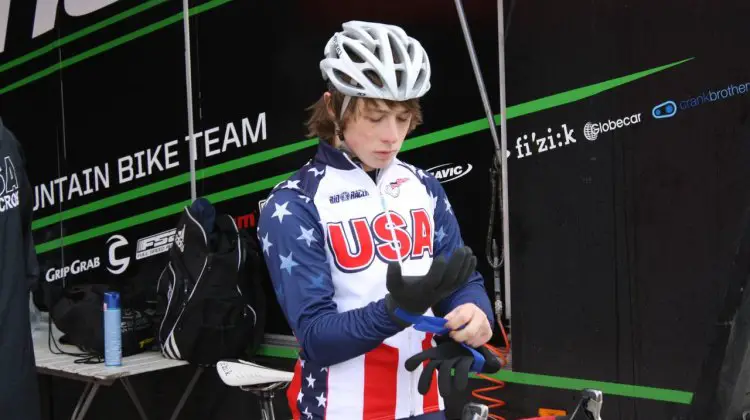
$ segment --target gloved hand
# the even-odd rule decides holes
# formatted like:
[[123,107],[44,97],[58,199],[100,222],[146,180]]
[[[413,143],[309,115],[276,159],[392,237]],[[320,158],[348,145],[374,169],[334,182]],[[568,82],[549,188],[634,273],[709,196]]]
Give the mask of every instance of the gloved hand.
[[[498,357],[485,345],[472,349],[447,337],[435,336],[437,346],[428,349],[414,355],[405,361],[405,368],[410,372],[414,370],[425,361],[429,360],[420,376],[418,383],[418,391],[424,396],[430,388],[434,370],[438,369],[438,390],[443,397],[450,395],[454,390],[464,390],[468,383],[468,376],[470,371],[478,373],[494,373],[500,370],[502,363]],[[451,377],[452,369],[455,369],[455,375]]]
[[402,276],[400,264],[394,262],[388,265],[386,285],[389,293],[384,298],[389,315],[400,325],[406,327],[414,323],[416,318],[422,315],[430,308],[459,288],[464,285],[476,268],[477,260],[469,247],[462,247],[455,250],[447,263],[442,255],[434,260],[427,274],[423,276]]

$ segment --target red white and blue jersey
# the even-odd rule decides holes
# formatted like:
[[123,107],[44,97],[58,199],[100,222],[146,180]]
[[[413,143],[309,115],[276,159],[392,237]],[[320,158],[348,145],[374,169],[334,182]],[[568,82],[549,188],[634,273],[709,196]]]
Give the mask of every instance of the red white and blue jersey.
[[[372,177],[344,153],[321,141],[314,159],[272,190],[259,218],[258,235],[278,301],[301,348],[293,381],[288,390],[289,403],[295,419],[358,420],[395,419],[444,410],[444,402],[437,389],[437,378],[433,378],[431,390],[423,396],[416,390],[421,368],[409,373],[403,365],[409,357],[434,345],[431,334],[399,326],[390,319],[385,306],[387,263],[401,260],[403,275],[425,275],[436,256],[449,254],[463,243],[451,205],[440,183],[430,174],[396,159]],[[441,316],[463,303],[475,303],[494,321],[483,278],[476,271],[465,286],[433,308]]]

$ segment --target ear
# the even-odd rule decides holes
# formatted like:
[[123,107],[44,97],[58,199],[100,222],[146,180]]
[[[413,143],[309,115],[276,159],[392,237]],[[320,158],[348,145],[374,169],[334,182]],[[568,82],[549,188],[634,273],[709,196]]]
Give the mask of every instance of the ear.
[[335,115],[332,104],[332,96],[330,92],[325,92],[323,95],[324,103],[325,101],[327,111],[329,115],[334,121],[336,120]]

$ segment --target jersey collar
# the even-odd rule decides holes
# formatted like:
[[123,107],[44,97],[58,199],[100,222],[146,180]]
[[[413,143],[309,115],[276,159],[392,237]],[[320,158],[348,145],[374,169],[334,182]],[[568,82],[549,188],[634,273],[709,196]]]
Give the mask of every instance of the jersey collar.
[[346,170],[361,169],[358,159],[349,157],[342,151],[332,146],[324,141],[320,141],[318,147],[315,157],[315,161],[341,170]]

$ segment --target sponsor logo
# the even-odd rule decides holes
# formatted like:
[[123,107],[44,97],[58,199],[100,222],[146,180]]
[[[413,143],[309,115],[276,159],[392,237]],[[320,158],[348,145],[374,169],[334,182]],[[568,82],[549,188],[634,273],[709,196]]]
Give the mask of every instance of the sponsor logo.
[[227,362],[219,362],[218,365],[221,369],[223,372],[225,376],[229,376],[232,374],[232,370]]
[[515,147],[519,159],[533,155],[532,150],[535,150],[537,154],[563,147],[578,142],[574,136],[573,138],[574,129],[569,129],[567,124],[561,124],[561,130],[554,134],[551,127],[547,128],[547,133],[539,136],[534,131],[529,134],[525,134],[517,138]]
[[235,222],[239,230],[240,229],[246,229],[253,228],[257,227],[257,216],[255,212],[244,215],[235,217]]
[[641,122],[641,114],[639,113],[630,116],[621,118],[614,121],[610,119],[606,122],[597,122],[595,123],[587,122],[583,129],[584,135],[589,141],[594,141],[598,139],[599,134],[609,132],[625,126],[635,125]]
[[365,197],[369,196],[369,192],[363,189],[345,192],[344,192],[330,196],[328,201],[332,204],[344,202]]
[[395,181],[385,184],[383,191],[387,194],[395,198],[399,196],[400,192],[400,186],[409,180],[408,178],[400,178]]
[[121,274],[128,268],[131,257],[117,258],[117,250],[120,248],[128,245],[128,240],[123,236],[118,234],[109,238],[106,243],[109,245],[108,250],[108,271],[114,274]]
[[100,257],[94,257],[94,258],[82,260],[75,260],[69,265],[58,269],[52,268],[47,271],[45,275],[46,280],[50,282],[66,278],[69,275],[75,275],[100,267]]
[[171,248],[173,242],[176,234],[176,230],[175,228],[146,237],[138,240],[136,250],[136,260],[140,260],[146,258],[166,252]]
[[181,252],[184,252],[184,249],[185,245],[184,240],[186,225],[183,225],[182,229],[176,234],[174,241],[176,245],[177,245]]
[[699,106],[708,103],[716,102],[731,98],[735,96],[744,95],[750,91],[750,82],[745,82],[737,85],[731,84],[725,88],[716,91],[712,90],[708,90],[697,96],[679,101],[679,107],[681,110],[685,110]]
[[446,163],[426,170],[431,174],[441,183],[446,183],[460,178],[468,174],[474,167],[470,164],[462,164]]
[[19,195],[19,185],[15,168],[10,156],[5,156],[2,162],[0,162],[0,214],[18,207],[20,202]]
[[670,101],[664,102],[655,106],[652,110],[652,116],[656,119],[661,119],[670,118],[676,115],[677,110],[677,106],[674,101]]

